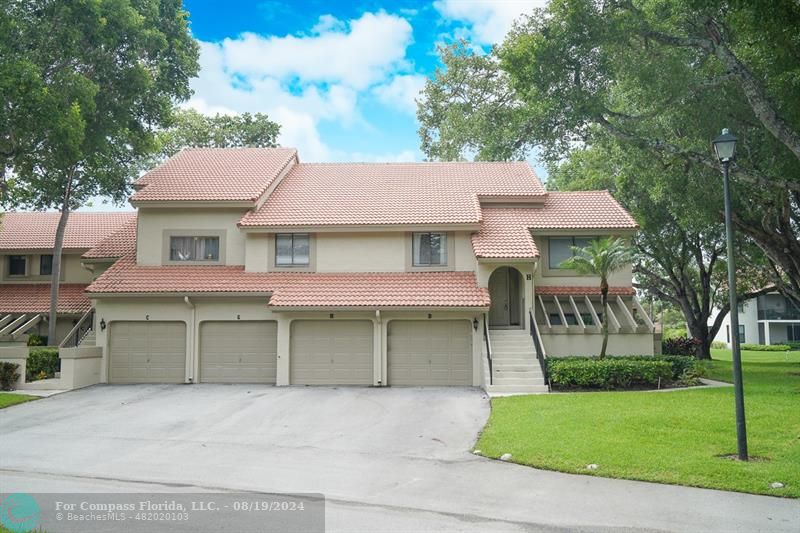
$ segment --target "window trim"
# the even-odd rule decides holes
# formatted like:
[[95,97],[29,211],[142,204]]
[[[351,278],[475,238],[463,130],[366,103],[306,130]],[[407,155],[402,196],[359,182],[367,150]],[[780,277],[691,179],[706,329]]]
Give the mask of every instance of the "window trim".
[[[162,245],[162,265],[222,265],[226,264],[227,231],[223,230],[199,230],[177,229],[165,229],[163,232]],[[219,254],[217,260],[194,260],[188,261],[170,260],[171,237],[215,237],[219,239]]]
[[[274,267],[279,268],[304,269],[309,267],[311,263],[311,233],[276,233],[274,236]],[[280,237],[287,237],[287,236],[291,238],[291,263],[278,263],[278,242]],[[308,253],[307,262],[303,263],[295,263],[295,238],[300,236],[306,237],[308,241]]]
[[[8,254],[4,271],[5,270],[6,277],[10,279],[18,279],[28,277],[30,276],[30,256],[25,254]],[[23,258],[24,262],[24,272],[21,274],[11,274],[11,267],[12,257],[19,257]]]
[[[38,276],[52,276],[53,258],[53,254],[39,254],[39,267]],[[43,261],[45,257],[50,257],[50,263],[49,268],[50,272],[44,273],[43,274],[42,269]]]
[[[406,271],[454,271],[456,262],[455,257],[455,233],[446,231],[438,231],[431,229],[431,230],[408,232],[406,235]],[[427,233],[446,234],[447,263],[442,265],[430,265],[418,266],[414,265],[414,234],[424,234]]]
[[[282,232],[269,234],[267,249],[267,271],[316,272],[316,244],[317,240],[315,234],[307,231],[290,232],[282,231]],[[277,234],[293,234],[295,233],[309,236],[309,261],[308,265],[300,266],[291,266],[277,265]]]

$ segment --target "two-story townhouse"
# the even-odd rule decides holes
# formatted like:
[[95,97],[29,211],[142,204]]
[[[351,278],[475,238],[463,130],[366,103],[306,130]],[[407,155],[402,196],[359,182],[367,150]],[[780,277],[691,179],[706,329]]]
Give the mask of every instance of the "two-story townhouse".
[[[131,203],[138,208],[137,220],[83,256],[103,273],[86,291],[96,306],[97,342],[103,349],[101,380],[111,382],[255,382],[280,384],[427,385],[491,385],[500,392],[543,389],[537,354],[595,354],[600,344],[599,280],[559,269],[560,261],[587,239],[604,235],[632,235],[637,225],[607,192],[571,193],[547,192],[526,163],[443,163],[301,164],[295,149],[275,149],[187,149],[139,179]],[[613,276],[610,353],[653,353],[653,325],[634,297],[629,268]]]
[[[0,214],[0,346],[25,344],[30,334],[47,337],[50,303],[50,287],[54,241],[60,214],[48,212],[14,212]],[[93,273],[82,266],[81,254],[92,248],[135,217],[135,213],[88,213],[78,212],[70,215],[65,231],[62,259],[60,291],[56,332],[58,337],[47,342],[51,344],[60,343],[82,315],[90,310],[91,304],[83,292],[93,279]]]
[[[800,308],[784,296],[776,292],[766,294],[740,302],[738,307],[739,329],[738,333],[740,343],[744,343],[768,345],[781,344],[788,342],[800,342]],[[721,327],[714,340],[724,342],[729,348],[731,343],[730,316],[729,313],[723,320]],[[718,313],[716,310],[709,320],[709,325],[715,321]]]

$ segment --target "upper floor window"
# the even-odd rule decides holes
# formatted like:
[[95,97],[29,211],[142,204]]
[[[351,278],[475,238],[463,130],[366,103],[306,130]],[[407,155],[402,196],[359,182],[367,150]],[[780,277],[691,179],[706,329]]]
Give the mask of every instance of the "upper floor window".
[[8,265],[8,276],[23,276],[27,275],[27,257],[23,255],[10,255]]
[[43,276],[50,275],[52,274],[53,255],[41,255],[40,257],[39,274]]
[[577,247],[581,248],[585,247],[590,243],[592,239],[587,237],[549,237],[549,269],[561,269],[561,263],[569,259],[575,255],[571,247]]
[[413,266],[446,266],[448,261],[447,252],[447,233],[414,233],[412,241]]
[[213,236],[172,236],[170,239],[170,251],[169,255],[170,261],[219,261],[219,237]]
[[276,266],[291,267],[305,267],[309,266],[310,260],[310,238],[309,234],[276,234],[276,245],[275,262]]

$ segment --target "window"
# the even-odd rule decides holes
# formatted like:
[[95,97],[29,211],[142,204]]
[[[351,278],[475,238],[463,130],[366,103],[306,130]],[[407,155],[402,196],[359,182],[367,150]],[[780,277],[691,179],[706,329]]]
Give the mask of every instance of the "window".
[[787,340],[790,341],[796,342],[800,341],[800,324],[788,324],[787,327]]
[[551,237],[549,240],[549,269],[559,269],[562,262],[574,256],[572,246],[581,248],[585,247],[590,243],[592,239],[583,237]]
[[9,261],[8,272],[9,276],[25,276],[27,273],[27,257],[23,255],[9,255]]
[[413,266],[446,266],[448,261],[447,252],[447,233],[414,233],[412,243]]
[[556,313],[550,313],[549,316],[550,325],[553,326],[559,326],[563,325],[561,319],[560,314]]
[[172,236],[170,239],[170,250],[169,257],[170,261],[219,261],[219,237]]
[[51,255],[41,255],[40,257],[39,274],[43,276],[50,275],[52,274],[52,270],[53,256]]
[[739,338],[739,342],[740,344],[745,343],[745,327],[744,325],[740,325],[738,326],[739,332],[738,336]]
[[305,267],[309,265],[310,261],[310,238],[309,234],[276,234],[276,247],[275,262],[276,266],[295,267]]

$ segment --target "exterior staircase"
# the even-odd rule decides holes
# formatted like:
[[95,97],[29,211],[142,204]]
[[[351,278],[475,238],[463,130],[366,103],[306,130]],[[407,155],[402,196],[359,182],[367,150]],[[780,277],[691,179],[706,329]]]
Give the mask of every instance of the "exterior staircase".
[[96,336],[94,330],[89,330],[82,338],[79,343],[80,346],[96,346]]
[[537,358],[533,341],[529,333],[524,330],[514,329],[510,330],[489,330],[489,337],[492,350],[492,384],[486,383],[486,390],[491,395],[507,395],[541,393],[547,393],[548,389]]

